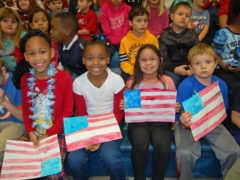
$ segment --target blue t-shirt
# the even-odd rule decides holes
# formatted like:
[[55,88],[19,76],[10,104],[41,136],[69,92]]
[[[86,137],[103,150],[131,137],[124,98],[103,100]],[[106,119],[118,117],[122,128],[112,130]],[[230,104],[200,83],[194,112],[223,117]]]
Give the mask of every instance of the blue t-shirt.
[[230,64],[233,66],[240,66],[240,34],[234,33],[227,27],[225,27],[216,32],[216,33],[214,37],[212,45],[215,49],[216,52],[220,54],[220,57],[222,60],[226,65]]
[[[13,105],[17,107],[22,105],[21,92],[21,90],[16,89],[14,85],[13,84],[12,79],[12,75],[10,72],[9,75],[7,82],[1,87],[4,90],[5,94],[5,98],[9,101],[11,101]],[[23,121],[21,121],[16,118],[4,107],[0,105],[0,122],[11,121],[17,122],[18,123],[22,123],[23,125]]]
[[[181,105],[182,110],[183,109],[182,102],[188,99],[198,92],[202,90],[207,87],[199,82],[195,77],[196,76],[192,75],[188,77],[179,85],[177,93],[177,103],[178,101]],[[212,75],[211,83],[213,83],[217,81],[219,82],[219,87],[221,91],[226,109],[230,108],[229,107],[228,100],[228,88],[225,82],[221,79],[216,76]],[[179,116],[177,116],[177,120],[179,120]]]
[[208,25],[209,27],[210,17],[209,12],[206,10],[202,10],[204,11],[199,12],[192,8],[191,24],[196,31],[198,35],[200,34],[203,29],[205,25]]

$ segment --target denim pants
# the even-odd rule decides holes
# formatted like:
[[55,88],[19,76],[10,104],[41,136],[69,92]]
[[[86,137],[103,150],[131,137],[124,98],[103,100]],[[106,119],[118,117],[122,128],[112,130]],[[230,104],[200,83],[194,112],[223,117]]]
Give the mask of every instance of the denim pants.
[[[120,149],[121,140],[113,140],[115,141],[105,142],[107,143],[102,143],[99,150],[98,149],[100,158],[104,164],[104,166],[111,179],[112,180],[125,180],[125,171]],[[88,180],[89,176],[87,170],[88,156],[89,156],[91,152],[86,150],[87,149],[83,148],[75,151],[73,151],[68,154],[67,161],[70,168],[70,170],[75,180]]]

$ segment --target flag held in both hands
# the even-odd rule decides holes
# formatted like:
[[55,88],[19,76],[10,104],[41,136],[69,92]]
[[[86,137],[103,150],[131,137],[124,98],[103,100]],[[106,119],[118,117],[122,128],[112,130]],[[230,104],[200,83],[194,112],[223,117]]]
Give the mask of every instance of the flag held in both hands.
[[148,89],[144,89],[128,90],[124,91],[125,113],[125,120],[127,123],[146,122],[175,122],[175,118],[176,98],[176,90],[172,90],[156,88],[152,88]]
[[60,151],[57,135],[54,135],[42,140],[37,148],[34,148],[33,143],[29,142],[9,140],[7,141],[5,150],[3,163],[1,175],[0,179],[17,180],[30,179],[42,177],[54,174],[61,172],[62,168],[62,164],[61,160]]
[[211,131],[220,124],[222,123],[222,122],[227,116],[221,90],[220,90],[218,81],[217,81],[212,84],[193,96],[182,103],[183,105],[184,110],[192,113],[192,116],[190,128],[192,132],[194,140],[197,141]]
[[68,118],[64,118],[64,128],[65,136],[67,147],[68,152],[69,152],[83,148],[84,148],[91,144],[98,144],[122,138],[122,135],[117,121],[113,113],[106,113],[108,114],[96,115],[91,115],[75,117]]

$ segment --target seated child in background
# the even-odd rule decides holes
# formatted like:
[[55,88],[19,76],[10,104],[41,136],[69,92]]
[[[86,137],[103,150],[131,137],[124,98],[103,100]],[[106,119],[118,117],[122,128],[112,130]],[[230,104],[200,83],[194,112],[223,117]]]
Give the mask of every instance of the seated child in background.
[[[13,84],[12,79],[12,74],[6,70],[5,63],[3,58],[0,58],[0,110],[1,108],[0,115],[0,164],[2,164],[3,160],[5,145],[7,140],[16,140],[23,136],[26,132],[25,127],[23,122],[22,111],[21,104],[22,106],[21,91],[17,90]],[[0,168],[1,170],[1,165]]]
[[50,11],[50,17],[52,18],[56,15],[63,12],[63,4],[62,0],[47,0],[47,5]]
[[[75,79],[73,86],[74,97],[77,116],[92,115],[98,115],[113,112],[119,124],[122,121],[124,112],[120,108],[120,100],[123,100],[124,82],[120,76],[112,72],[107,67],[110,61],[110,55],[108,51],[107,42],[98,39],[96,40],[88,41],[84,49],[83,57],[83,61],[88,71]],[[67,158],[67,162],[75,180],[82,179],[87,180],[88,176],[87,169],[88,157],[91,153],[89,152],[99,151],[99,155],[109,173],[110,179],[119,180],[125,180],[125,171],[120,149],[121,139],[98,144],[90,144],[85,148],[70,152]]]
[[34,9],[39,8],[39,7],[35,0],[16,0],[16,2],[18,9],[17,11],[22,21],[24,29],[27,30],[28,30],[28,24],[29,24],[28,22],[29,16],[32,12]]
[[143,2],[143,7],[146,8],[150,15],[149,21],[148,23],[148,27],[147,27],[150,32],[158,38],[159,38],[161,33],[169,26],[169,20],[168,13],[164,6],[164,0],[158,0],[154,1],[150,0],[147,0]]
[[[228,107],[228,91],[227,86],[225,82],[219,78],[213,75],[213,74],[218,62],[217,58],[219,58],[213,48],[209,45],[201,43],[195,46],[190,50],[188,54],[189,66],[193,73],[192,75],[187,78],[179,85],[177,97],[177,101],[182,105],[182,102],[192,97],[195,93],[200,91],[204,89],[213,83],[218,81],[219,85],[223,98],[226,110]],[[194,141],[192,133],[190,129],[191,121],[192,117],[190,112],[186,112],[182,111],[179,121],[176,121],[175,126],[175,136],[176,150],[177,166],[180,172],[180,180],[193,179],[192,170],[196,161],[201,155],[201,145],[199,140],[196,142]],[[206,139],[212,148],[216,155],[216,156],[220,161],[222,173],[222,177],[224,177],[229,169],[240,156],[240,148],[232,136],[226,128],[222,124],[218,125],[218,126],[203,137],[202,138]]]
[[209,12],[210,18],[209,30],[208,34],[209,42],[212,42],[212,40],[216,32],[216,31],[220,29],[218,15],[219,14],[220,2],[218,2],[222,0],[207,0],[207,1],[204,6],[203,9],[207,10]]
[[[36,29],[40,30],[48,36],[50,36],[50,22],[51,20],[49,15],[47,11],[43,9],[37,8],[39,9],[35,9],[30,15],[29,20],[29,29]],[[55,67],[58,67],[58,48],[57,44],[56,44],[52,41],[51,40],[52,44],[52,48],[53,47],[55,52],[53,57],[52,60],[55,64]]]
[[129,23],[132,28],[122,40],[121,40],[119,53],[120,59],[120,64],[122,72],[122,76],[125,82],[130,76],[134,75],[135,58],[140,47],[145,44],[152,44],[156,46],[157,48],[159,47],[158,42],[156,37],[147,30],[148,21],[149,19],[149,14],[148,12],[145,8],[138,6],[130,10],[129,15]]
[[176,88],[183,79],[192,74],[191,70],[189,70],[188,65],[187,54],[189,50],[195,45],[199,43],[198,37],[194,29],[188,29],[187,26],[190,21],[192,11],[191,6],[185,2],[181,2],[176,5],[173,8],[170,15],[172,21],[172,25],[170,26],[163,32],[158,40],[161,53],[163,55],[166,72],[174,81]]
[[90,7],[92,4],[92,0],[78,0],[78,7],[79,11],[76,15],[76,17],[78,21],[78,30],[77,34],[82,38],[86,40],[90,40],[91,39],[91,35],[99,34],[98,23],[98,18],[94,12],[94,11],[91,10]]
[[210,20],[210,16],[208,11],[203,9],[204,6],[206,2],[205,0],[193,0],[192,12],[191,21],[191,25],[196,31],[198,35],[199,41],[201,41],[207,36],[209,29]]
[[76,17],[71,13],[69,12],[65,12],[67,13],[61,13],[57,15],[52,19],[51,24],[51,32],[50,30],[51,37],[54,42],[58,44],[59,61],[62,65],[64,69],[64,71],[68,72],[72,77],[73,79],[85,72],[86,72],[86,69],[82,62],[82,50],[80,46],[84,41],[83,39],[78,37],[77,33],[78,29],[78,25]]
[[121,40],[127,33],[130,29],[129,23],[128,20],[129,10],[130,12],[131,7],[121,0],[112,0],[112,2],[103,6],[101,16],[101,26],[104,34],[109,42],[112,44],[111,49],[111,59],[110,66],[112,70],[115,70],[116,68],[120,69],[119,59],[119,55],[118,53]]
[[16,62],[16,57],[11,56],[10,54],[11,54],[15,51],[15,47],[19,47],[19,39],[24,36],[25,32],[23,32],[23,26],[21,22],[21,19],[16,11],[10,8],[6,7],[0,9],[0,57],[4,58],[5,62],[5,67],[6,65],[7,70],[12,72],[15,70]]
[[229,9],[228,19],[229,25],[217,31],[214,37],[212,44],[214,47],[217,53],[220,55],[219,64],[220,67],[215,71],[215,74],[225,81],[227,83],[229,90],[229,97],[230,105],[231,107],[232,102],[235,97],[234,98],[233,92],[236,87],[236,86],[240,81],[240,22],[240,1],[238,0],[231,0],[230,4]]

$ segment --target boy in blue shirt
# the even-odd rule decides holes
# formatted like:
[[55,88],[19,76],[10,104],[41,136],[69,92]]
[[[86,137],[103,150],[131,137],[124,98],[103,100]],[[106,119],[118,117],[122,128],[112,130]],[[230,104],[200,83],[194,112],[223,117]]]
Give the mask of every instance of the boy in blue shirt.
[[21,95],[21,91],[16,89],[12,81],[12,75],[11,73],[6,71],[6,67],[5,64],[4,59],[0,58],[0,164],[2,164],[3,160],[4,153],[6,141],[9,140],[16,140],[25,134],[25,127],[23,121],[21,105],[22,104]]
[[[188,54],[189,66],[193,73],[180,84],[178,89],[177,100],[180,104],[191,97],[196,93],[204,89],[213,83],[217,81],[219,82],[219,87],[222,93],[223,98],[226,110],[228,107],[228,90],[227,86],[225,82],[219,78],[213,75],[213,73],[217,65],[217,55],[213,48],[209,45],[201,43],[191,49]],[[180,180],[188,180],[193,179],[192,170],[196,161],[201,155],[201,145],[199,141],[195,142],[192,134],[190,129],[191,121],[192,117],[190,112],[184,112],[182,109],[181,115],[179,121],[176,121],[175,130],[176,153],[177,159],[177,165],[179,169],[180,173]],[[217,159],[219,159],[221,164],[222,176],[224,177],[229,169],[234,163],[238,158],[240,154],[240,150],[239,146],[236,142],[232,136],[222,124],[219,125],[203,137],[202,138],[206,139],[209,143],[216,155]]]

